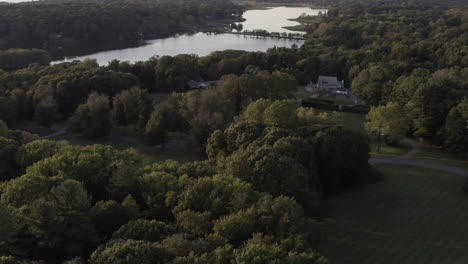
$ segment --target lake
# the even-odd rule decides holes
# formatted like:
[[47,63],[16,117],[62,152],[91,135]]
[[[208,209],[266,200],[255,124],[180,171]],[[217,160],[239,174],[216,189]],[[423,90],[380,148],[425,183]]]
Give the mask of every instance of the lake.
[[285,32],[289,33],[294,31],[289,30],[282,28],[288,26],[294,26],[300,24],[295,21],[290,21],[289,19],[297,18],[303,14],[314,16],[318,15],[320,12],[325,13],[328,11],[324,9],[314,9],[302,7],[275,7],[265,10],[248,10],[244,12],[243,17],[246,21],[242,22],[243,30],[247,30],[252,31],[252,30],[261,29],[265,30],[269,32]]
[[[227,34],[207,34],[202,32],[194,34],[187,34],[161,39],[148,40],[146,45],[132,48],[105,51],[78,57],[67,57],[63,60],[53,62],[53,64],[67,61],[82,60],[87,58],[96,59],[100,65],[107,65],[107,63],[115,59],[122,61],[126,61],[133,62],[146,60],[153,56],[174,56],[180,54],[195,54],[199,56],[205,56],[215,51],[230,49],[250,51],[264,51],[275,46],[278,47],[290,47],[294,44],[298,46],[303,44],[304,40],[279,39],[264,37],[251,36]],[[263,10],[249,10],[245,12],[243,16],[246,20],[242,23],[244,30],[264,29],[270,32],[292,32],[281,27],[297,25],[298,22],[287,20],[299,17],[303,14],[312,15],[316,15],[320,12],[324,13],[327,10],[319,9],[314,9],[303,7],[274,7],[274,8]]]

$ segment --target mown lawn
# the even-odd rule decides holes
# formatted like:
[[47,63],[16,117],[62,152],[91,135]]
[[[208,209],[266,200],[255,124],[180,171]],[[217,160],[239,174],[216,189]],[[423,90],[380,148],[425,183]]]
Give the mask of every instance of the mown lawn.
[[329,201],[327,217],[322,222],[324,236],[320,249],[322,254],[328,257],[331,263],[338,264],[396,264],[443,264],[468,264],[468,197],[461,189],[463,182],[463,177],[429,169],[402,165],[382,164],[375,167],[384,175],[384,180],[378,183],[355,188],[356,190],[347,192]]
[[294,94],[295,98],[298,99],[305,99],[309,98],[312,94],[312,93],[305,89],[305,86],[301,85],[299,87],[298,85],[296,92]]
[[[342,95],[338,95],[336,96],[329,96],[317,97],[317,99],[324,99],[328,100],[336,105],[355,105],[354,101],[347,97]],[[300,85],[302,86],[298,86],[296,91],[294,95],[296,99],[305,99],[310,98],[313,94],[312,92],[308,91],[305,87],[305,86]]]
[[383,143],[381,147],[380,152],[377,152],[378,148],[378,143],[372,141],[371,146],[371,155],[373,155],[383,157],[397,157],[402,155],[410,151],[411,151],[411,145],[408,144],[404,142],[401,142],[394,146],[389,146],[384,143]]
[[440,163],[452,166],[464,168],[468,170],[468,160],[464,160],[458,159],[454,157],[439,147],[427,146],[422,146],[420,150],[416,155],[412,156],[413,159],[422,160],[426,160],[428,161]]
[[365,115],[355,113],[345,112],[341,112],[339,113],[343,113],[343,118],[341,121],[341,125],[348,128],[355,129],[360,131],[364,131],[364,129]]

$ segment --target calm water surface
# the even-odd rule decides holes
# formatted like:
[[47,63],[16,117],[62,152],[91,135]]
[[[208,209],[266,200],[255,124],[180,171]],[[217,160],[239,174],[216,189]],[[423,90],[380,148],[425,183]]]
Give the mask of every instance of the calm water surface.
[[290,21],[289,19],[297,18],[304,14],[311,16],[315,16],[320,13],[325,13],[328,11],[325,9],[315,9],[300,7],[276,7],[271,9],[263,10],[249,10],[244,12],[243,16],[247,21],[240,23],[243,25],[243,29],[251,31],[252,30],[261,29],[265,30],[269,32],[294,32],[289,30],[282,28],[288,26],[294,26],[300,24],[295,21]]
[[[66,61],[81,60],[87,58],[96,59],[99,64],[104,65],[115,59],[122,61],[126,61],[133,62],[146,60],[153,56],[172,56],[180,54],[195,54],[201,56],[205,56],[215,51],[230,49],[252,51],[264,51],[275,46],[278,47],[290,47],[294,44],[299,46],[303,44],[302,40],[277,39],[261,37],[226,34],[213,34],[198,33],[190,35],[183,35],[162,39],[149,40],[146,45],[140,47],[105,51],[78,57],[68,57],[64,60],[52,62],[57,63]],[[244,17],[246,21],[242,23],[245,30],[263,29],[272,32],[291,32],[281,27],[296,25],[299,23],[293,21],[289,21],[290,18],[296,18],[303,14],[316,15],[320,12],[326,12],[326,10],[322,10],[306,8],[280,7],[277,7],[266,10],[249,10],[244,13]]]

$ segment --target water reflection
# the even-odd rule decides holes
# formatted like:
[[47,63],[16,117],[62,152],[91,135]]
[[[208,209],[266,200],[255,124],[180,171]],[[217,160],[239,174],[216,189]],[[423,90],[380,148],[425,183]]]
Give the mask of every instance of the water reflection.
[[[100,52],[84,56],[67,58],[65,60],[52,62],[57,63],[65,61],[80,60],[87,58],[96,59],[99,64],[105,65],[110,61],[116,59],[123,61],[133,62],[146,60],[153,56],[173,56],[179,54],[195,54],[200,56],[204,56],[216,51],[230,49],[252,51],[264,51],[275,46],[278,47],[290,47],[294,44],[299,46],[303,44],[303,40],[278,39],[261,37],[226,34],[213,34],[197,33],[192,35],[183,35],[162,39],[149,40],[145,46]],[[244,13],[246,20],[243,24],[244,30],[264,29],[271,32],[291,32],[281,28],[284,26],[297,25],[297,22],[287,20],[290,18],[297,18],[302,14],[315,15],[326,10],[321,10],[306,8],[277,7],[267,10],[250,10]]]

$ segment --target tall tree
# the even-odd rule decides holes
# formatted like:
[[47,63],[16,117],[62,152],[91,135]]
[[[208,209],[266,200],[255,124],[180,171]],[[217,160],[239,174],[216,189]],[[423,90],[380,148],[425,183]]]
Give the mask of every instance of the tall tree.
[[76,110],[74,114],[69,121],[69,130],[75,133],[79,133],[85,137],[91,139],[99,138],[108,136],[111,130],[110,103],[108,97],[103,95],[100,95],[96,93],[91,93],[86,103],[79,106]]
[[406,113],[405,109],[396,103],[389,103],[385,105],[372,107],[367,116],[366,119],[365,127],[369,134],[372,135],[379,134],[376,136],[383,136],[389,144],[395,144],[405,136],[408,131],[409,127],[410,121]]
[[463,158],[468,158],[468,99],[466,98],[453,108],[452,108],[447,117],[445,125],[445,138],[444,145],[446,149],[455,154]]

